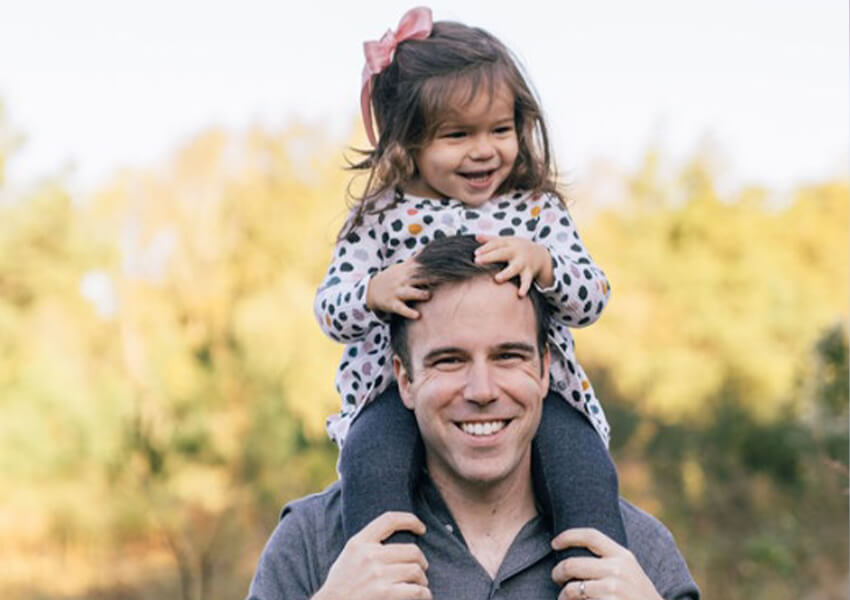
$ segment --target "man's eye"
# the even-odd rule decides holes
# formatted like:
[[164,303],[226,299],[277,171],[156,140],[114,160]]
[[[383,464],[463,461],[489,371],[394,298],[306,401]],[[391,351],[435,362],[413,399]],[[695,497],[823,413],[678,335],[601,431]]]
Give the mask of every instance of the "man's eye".
[[504,352],[497,356],[498,360],[503,361],[522,360],[526,357],[523,354],[515,352]]
[[442,357],[437,359],[432,362],[432,366],[437,367],[448,367],[462,363],[459,357],[448,356],[446,357]]

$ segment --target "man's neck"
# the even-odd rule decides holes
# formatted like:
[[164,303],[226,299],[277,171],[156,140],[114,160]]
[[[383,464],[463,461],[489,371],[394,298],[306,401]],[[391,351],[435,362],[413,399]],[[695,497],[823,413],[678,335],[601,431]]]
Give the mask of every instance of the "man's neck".
[[492,577],[496,575],[507,551],[523,526],[537,514],[529,463],[510,477],[501,481],[484,484],[476,484],[447,477],[438,469],[431,469],[431,477],[460,529],[472,554]]

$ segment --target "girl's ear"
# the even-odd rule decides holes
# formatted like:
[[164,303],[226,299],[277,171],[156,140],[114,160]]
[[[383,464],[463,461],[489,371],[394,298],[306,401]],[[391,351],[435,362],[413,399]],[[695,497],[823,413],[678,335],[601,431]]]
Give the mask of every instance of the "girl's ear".
[[404,405],[410,410],[414,410],[414,403],[410,391],[412,380],[408,375],[408,371],[400,358],[396,354],[393,357],[393,369],[395,378],[398,384],[400,395]]

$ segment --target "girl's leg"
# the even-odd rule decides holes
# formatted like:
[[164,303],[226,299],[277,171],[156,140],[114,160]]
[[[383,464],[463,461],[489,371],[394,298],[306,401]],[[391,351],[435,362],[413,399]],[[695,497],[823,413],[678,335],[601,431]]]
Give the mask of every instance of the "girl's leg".
[[[617,472],[602,440],[586,417],[555,393],[550,392],[544,400],[541,423],[533,444],[535,488],[546,512],[551,516],[553,531],[556,535],[569,528],[580,527],[596,528],[619,544],[627,547],[627,540],[620,510]],[[573,556],[594,556],[588,549],[572,548],[559,553],[558,560]]]
[[[352,423],[340,454],[339,467],[342,489],[342,517],[346,540],[386,511],[400,511],[413,512],[413,488],[420,473],[423,455],[421,440],[413,413],[404,406],[398,392],[395,382],[364,408]],[[415,543],[416,536],[408,532],[397,532],[386,541],[396,543]]]

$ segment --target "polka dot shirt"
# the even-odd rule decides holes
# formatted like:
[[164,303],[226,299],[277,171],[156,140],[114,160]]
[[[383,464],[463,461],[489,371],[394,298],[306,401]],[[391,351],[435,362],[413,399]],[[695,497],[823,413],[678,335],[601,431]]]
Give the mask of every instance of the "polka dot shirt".
[[478,207],[467,206],[455,199],[429,199],[406,195],[396,202],[391,191],[375,205],[381,212],[364,215],[363,223],[336,244],[327,274],[316,294],[314,310],[323,331],[334,340],[346,344],[336,377],[336,387],[342,397],[342,410],[327,420],[327,430],[332,440],[342,447],[350,424],[364,404],[372,400],[389,385],[393,377],[388,323],[366,306],[366,293],[371,277],[386,268],[411,256],[434,239],[461,234],[482,234],[523,237],[545,246],[553,258],[554,285],[545,289],[538,287],[554,310],[548,335],[552,354],[550,372],[551,388],[589,419],[607,445],[609,437],[609,426],[591,385],[576,357],[570,328],[587,326],[598,318],[609,298],[610,290],[606,276],[591,260],[565,207],[557,197],[520,192],[499,196]]

